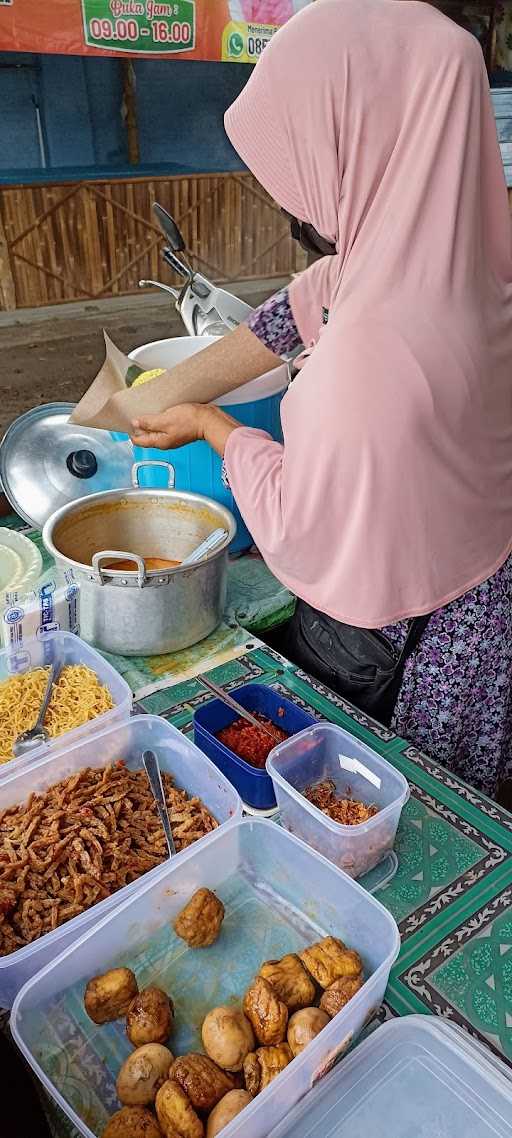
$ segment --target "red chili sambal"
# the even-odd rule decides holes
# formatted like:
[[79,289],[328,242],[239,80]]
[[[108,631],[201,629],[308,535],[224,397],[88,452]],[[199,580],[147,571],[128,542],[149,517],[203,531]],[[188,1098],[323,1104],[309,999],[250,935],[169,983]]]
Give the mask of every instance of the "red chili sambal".
[[241,718],[236,720],[216,734],[216,738],[236,755],[258,769],[263,769],[269,754],[274,747],[289,737],[289,733],[278,727],[269,719],[258,713],[253,713],[256,718],[274,734],[274,740],[263,730],[259,729]]

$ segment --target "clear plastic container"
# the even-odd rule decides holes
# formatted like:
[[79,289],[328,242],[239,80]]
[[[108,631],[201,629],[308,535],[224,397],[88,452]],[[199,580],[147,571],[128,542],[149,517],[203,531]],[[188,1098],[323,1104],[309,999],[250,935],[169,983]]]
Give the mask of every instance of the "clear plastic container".
[[[234,788],[203,753],[177,729],[159,716],[139,715],[120,725],[114,725],[67,748],[42,758],[23,771],[16,771],[14,763],[12,777],[0,784],[0,812],[12,805],[25,802],[31,793],[39,792],[85,767],[101,768],[122,758],[131,769],[142,769],[142,752],[146,749],[154,750],[159,760],[161,770],[172,774],[178,787],[201,798],[220,825],[241,817],[241,802]],[[11,954],[0,958],[0,1007],[9,1008],[24,983],[65,948],[81,937],[84,932],[124,899],[137,891],[142,879],[138,879],[46,935]],[[159,866],[143,876],[146,881],[161,871]],[[183,850],[172,861],[180,861],[187,853]],[[210,839],[208,835],[196,844],[202,844]]]
[[[414,1015],[390,1022],[379,1028],[332,1072],[328,1079],[290,1113],[286,1120],[270,1131],[268,1138],[420,1138],[512,1138],[512,1083],[508,1069],[458,1028],[433,1017]],[[222,1135],[229,1138],[229,1126]]]
[[71,632],[58,631],[46,633],[40,640],[24,641],[18,651],[11,646],[0,652],[0,682],[17,675],[58,662],[63,666],[80,664],[89,667],[110,691],[114,705],[112,709],[90,721],[42,745],[26,756],[10,760],[0,764],[0,782],[11,776],[14,770],[24,769],[42,757],[64,746],[71,746],[79,739],[118,723],[128,720],[132,709],[132,693],[126,682],[114,668],[96,651]]
[[[404,776],[376,753],[340,727],[322,722],[294,736],[274,749],[268,757],[266,768],[272,779],[282,824],[351,876],[357,879],[372,870],[393,848],[401,811],[410,794],[408,783]],[[341,825],[328,817],[306,799],[303,793],[307,787],[327,779],[332,780],[339,796],[351,797],[378,808],[378,813],[367,822],[356,826]]]
[[[169,1044],[176,1055],[201,1048],[200,1028],[206,1013],[215,1006],[239,1002],[262,962],[303,948],[326,934],[336,934],[361,953],[367,979],[360,991],[304,1051],[225,1129],[225,1138],[264,1138],[346,1049],[381,1002],[400,943],[398,929],[391,915],[356,883],[296,839],[269,821],[245,820],[226,827],[159,871],[158,877],[140,884],[136,893],[25,986],[14,1006],[10,1022],[14,1037],[38,1077],[85,1138],[98,1138],[109,1116],[118,1108],[114,1083],[120,1065],[131,1050],[122,1021],[97,1028],[83,1011],[83,991],[89,978],[115,965],[132,967],[140,985],[157,984],[175,999],[176,1025]],[[214,889],[225,905],[226,914],[218,941],[210,948],[191,950],[173,934],[171,922],[199,885]]]

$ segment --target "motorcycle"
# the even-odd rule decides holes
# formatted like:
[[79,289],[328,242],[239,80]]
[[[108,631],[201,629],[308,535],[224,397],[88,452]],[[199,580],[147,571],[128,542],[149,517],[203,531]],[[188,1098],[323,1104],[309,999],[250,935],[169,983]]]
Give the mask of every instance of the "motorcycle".
[[203,275],[193,270],[188,260],[184,238],[172,216],[159,203],[154,203],[153,210],[166,242],[162,255],[164,262],[184,280],[180,290],[159,281],[139,280],[139,288],[156,287],[173,297],[176,306],[189,336],[221,336],[239,326],[253,310],[250,306],[229,292],[216,286]]

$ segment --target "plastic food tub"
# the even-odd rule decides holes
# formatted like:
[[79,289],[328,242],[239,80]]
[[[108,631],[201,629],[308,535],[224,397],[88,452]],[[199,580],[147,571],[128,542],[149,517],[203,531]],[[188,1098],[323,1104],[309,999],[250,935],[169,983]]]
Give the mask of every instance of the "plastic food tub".
[[114,724],[129,720],[132,708],[132,693],[126,682],[114,668],[96,651],[73,633],[57,631],[47,633],[39,640],[24,641],[19,650],[12,646],[0,652],[0,683],[13,675],[19,675],[34,669],[48,666],[55,662],[63,665],[85,665],[96,673],[101,683],[107,686],[112,696],[113,708],[92,720],[42,744],[29,755],[0,763],[0,783],[17,771],[32,765],[34,761],[59,749],[73,745],[75,741],[102,730]]
[[[272,779],[283,826],[300,837],[351,876],[357,878],[371,871],[393,847],[402,809],[409,796],[409,786],[404,776],[376,753],[340,727],[326,723],[321,723],[277,746],[268,757],[267,770]],[[332,779],[339,795],[361,800],[367,805],[374,804],[379,808],[378,813],[367,822],[356,826],[344,826],[330,819],[304,797],[303,791],[309,786],[328,779]]]
[[[164,451],[148,448],[134,448],[135,461],[157,460],[169,462],[174,468],[176,489],[204,494],[225,506],[236,516],[237,534],[231,545],[231,552],[240,552],[252,546],[252,538],[245,525],[229,488],[222,479],[222,461],[206,442],[196,442],[175,450]],[[215,400],[216,405],[223,407],[242,425],[266,430],[276,441],[282,441],[280,404],[289,382],[288,369],[282,366]],[[219,338],[208,336],[191,337],[183,336],[149,343],[130,352],[130,359],[142,369],[170,368],[213,343]],[[162,467],[149,467],[139,472],[139,484],[143,487],[168,487],[168,474]],[[127,438],[115,434],[115,438]]]
[[[348,1046],[381,1002],[401,940],[392,916],[358,885],[302,843],[269,821],[245,820],[228,826],[158,871],[158,876],[141,884],[130,898],[25,986],[12,1009],[11,1028],[18,1044],[43,1084],[85,1138],[96,1138],[116,1108],[115,1077],[130,1048],[122,1021],[97,1028],[83,1012],[83,992],[89,978],[113,966],[124,965],[133,969],[140,985],[157,984],[176,1000],[176,1026],[170,1044],[175,1054],[201,1049],[200,1028],[204,1017],[214,1006],[238,1002],[263,961],[296,951],[328,934],[336,934],[361,953],[367,980],[359,992],[299,1057],[226,1128],[223,1138],[264,1138]],[[171,922],[199,885],[214,889],[225,905],[226,915],[220,936],[212,948],[190,950],[172,931]]]
[[470,1038],[460,1028],[433,1017],[414,1015],[384,1025],[359,1046],[304,1102],[299,1104],[282,1123],[270,1132],[268,1138],[370,1138],[452,1138],[509,1138],[512,1134],[512,1083],[509,1070],[485,1048]]
[[[241,816],[241,802],[234,789],[211,762],[180,731],[158,716],[143,715],[134,717],[122,725],[114,725],[66,749],[43,758],[25,770],[17,773],[0,785],[0,811],[27,800],[31,793],[41,791],[87,766],[101,768],[122,758],[130,769],[142,769],[142,752],[146,749],[153,749],[158,756],[161,770],[172,774],[178,787],[200,797],[221,826]],[[136,892],[141,885],[141,878],[131,883],[58,928],[8,956],[0,957],[0,1007],[9,1008],[22,985],[65,948],[80,939],[84,932],[123,900]],[[150,880],[161,871],[158,866],[144,875],[144,881]],[[187,850],[173,857],[173,864],[182,860]],[[210,835],[198,841],[198,846],[208,842]]]
[[[214,699],[195,711],[194,720],[194,734],[195,742],[226,776],[239,792],[243,802],[254,808],[266,810],[275,807],[276,801],[272,780],[265,769],[256,768],[237,755],[215,737],[216,733],[235,721],[237,715],[218,699]],[[238,702],[250,712],[262,714],[291,735],[299,732],[315,723],[315,719],[292,702],[271,688],[256,684],[247,684],[239,688],[233,693]]]

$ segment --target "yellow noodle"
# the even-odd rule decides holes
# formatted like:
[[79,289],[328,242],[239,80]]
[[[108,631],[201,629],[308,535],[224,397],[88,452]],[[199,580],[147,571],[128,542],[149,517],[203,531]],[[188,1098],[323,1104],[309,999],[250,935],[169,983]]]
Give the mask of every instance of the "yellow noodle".
[[[62,670],[57,683],[54,687],[45,722],[49,736],[53,738],[82,725],[111,709],[113,705],[111,694],[92,670],[83,665],[66,665]],[[21,674],[11,676],[0,684],[0,764],[13,758],[12,746],[16,738],[24,731],[32,727],[36,722],[47,680],[48,668],[40,668]]]
[[143,385],[164,373],[164,369],[156,368],[141,373],[133,382],[131,386],[134,388]]

